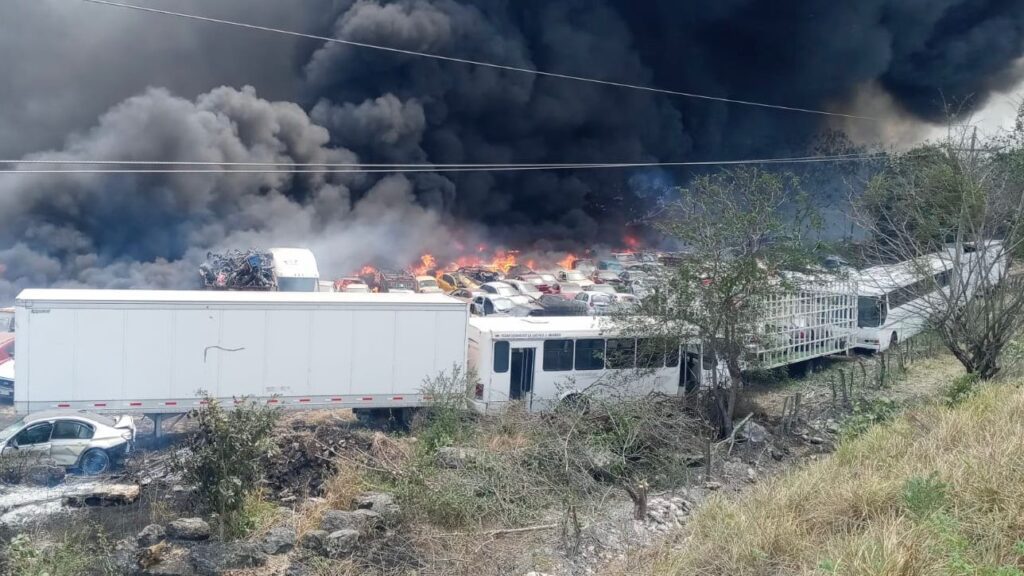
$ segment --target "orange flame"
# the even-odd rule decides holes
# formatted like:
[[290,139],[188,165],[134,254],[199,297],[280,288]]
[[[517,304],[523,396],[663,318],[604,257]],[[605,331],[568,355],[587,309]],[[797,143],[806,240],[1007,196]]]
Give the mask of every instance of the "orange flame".
[[566,255],[563,259],[558,262],[558,265],[563,269],[569,270],[573,269],[575,263],[578,259],[578,257],[571,253]]
[[637,250],[640,246],[640,240],[633,236],[629,235],[625,235],[623,239],[625,244],[628,249],[627,252],[632,252]]
[[434,256],[428,253],[426,253],[420,257],[421,264],[411,268],[411,272],[416,276],[428,275],[432,271],[436,269],[436,260]]
[[506,273],[517,264],[517,258],[515,254],[504,252],[506,251],[499,250],[495,255],[493,260],[491,262],[489,266],[504,273]]
[[366,275],[375,274],[377,273],[377,269],[372,266],[366,265],[360,270],[359,275]]

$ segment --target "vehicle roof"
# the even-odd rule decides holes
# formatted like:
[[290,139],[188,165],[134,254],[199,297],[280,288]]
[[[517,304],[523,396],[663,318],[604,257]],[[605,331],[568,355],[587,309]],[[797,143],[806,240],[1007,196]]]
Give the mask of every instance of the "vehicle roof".
[[858,295],[869,296],[881,296],[898,288],[912,284],[920,279],[922,268],[927,268],[935,274],[949,267],[938,253],[922,257],[915,262],[910,261],[893,264],[880,265],[861,270],[854,274]]
[[24,417],[24,422],[28,423],[58,418],[77,418],[86,420],[107,426],[112,426],[114,422],[114,418],[93,413],[80,411],[56,410],[32,412]]
[[373,294],[330,292],[271,292],[249,291],[186,291],[164,290],[105,290],[83,289],[25,289],[16,297],[16,305],[23,306],[28,304],[69,305],[88,303],[117,304],[137,304],[152,303],[175,304],[324,304],[339,303],[362,304],[458,304],[462,303],[443,294],[401,294],[387,293]]
[[436,281],[435,277],[428,275],[420,275],[415,277],[416,280],[434,280]]
[[564,317],[474,317],[470,319],[470,326],[483,333],[496,334],[534,334],[538,333],[561,334],[593,334],[602,333],[612,326],[608,320],[589,316],[568,316]]

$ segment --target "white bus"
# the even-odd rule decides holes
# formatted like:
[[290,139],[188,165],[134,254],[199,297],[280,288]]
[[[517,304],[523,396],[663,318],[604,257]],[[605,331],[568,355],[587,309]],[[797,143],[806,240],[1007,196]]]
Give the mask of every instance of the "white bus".
[[[868,268],[858,273],[858,297],[857,326],[854,339],[854,348],[882,351],[923,331],[928,323],[930,311],[936,310],[935,302],[929,303],[929,299],[947,297],[949,301],[938,305],[963,305],[979,290],[991,289],[1004,280],[1008,270],[1007,256],[1001,242],[989,241],[981,243],[964,243],[958,255],[955,247],[911,261]],[[954,270],[960,271],[955,278]]]
[[934,254],[912,261],[872,267],[859,272],[857,276],[858,293],[857,327],[854,337],[854,347],[862,350],[883,351],[923,331],[928,323],[928,310],[927,299],[941,289],[945,289],[950,285],[951,275],[949,258]]
[[702,376],[696,353],[685,353],[686,360],[681,371],[679,346],[660,346],[651,340],[617,336],[609,321],[591,317],[493,317],[470,319],[468,333],[468,365],[478,378],[471,400],[476,410],[483,412],[499,410],[511,402],[521,401],[532,411],[548,410],[561,401],[581,394],[641,396],[650,393],[674,395],[695,384]]

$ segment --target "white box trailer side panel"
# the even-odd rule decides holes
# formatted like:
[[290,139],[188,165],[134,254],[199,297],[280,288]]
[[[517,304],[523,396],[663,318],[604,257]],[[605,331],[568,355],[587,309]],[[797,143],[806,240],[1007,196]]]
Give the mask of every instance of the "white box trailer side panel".
[[[75,344],[74,355],[74,384],[90,380],[95,375],[102,375],[102,387],[108,397],[121,398],[125,391],[125,310],[75,310],[74,315]],[[72,390],[72,400],[77,401],[91,400],[94,391],[84,386],[75,385]]]
[[[308,335],[303,331],[291,334],[293,340],[289,347],[270,358],[266,352],[267,325],[266,310],[223,310],[221,319],[219,341],[216,345],[207,345],[203,352],[205,362],[214,357],[219,359],[218,368],[217,387],[208,391],[219,398],[238,397],[249,395],[267,396],[265,377],[267,362],[290,362],[295,356],[305,353]],[[302,310],[294,312],[301,317],[306,314]]]
[[[315,311],[311,316],[312,329],[311,334],[309,364],[309,378],[305,394],[336,394],[344,396],[354,395],[352,380],[355,326],[352,311],[338,310]],[[285,382],[289,377],[289,369],[282,364],[279,377]]]
[[354,333],[358,335],[353,341],[352,373],[351,378],[354,383],[359,383],[357,393],[369,396],[390,395],[395,392],[393,384],[395,366],[394,361],[396,313],[389,311],[354,311],[352,325]]
[[137,395],[155,398],[175,398],[174,377],[181,367],[175,365],[175,360],[177,348],[175,338],[175,313],[168,310],[153,310],[138,309],[126,311],[125,322],[125,374],[122,398]]
[[[217,381],[221,356],[216,353],[210,354],[207,347],[220,345],[219,339],[221,315],[219,310],[197,309],[161,310],[173,318],[173,345],[170,351],[172,355],[172,372],[170,400],[195,397],[197,391],[204,390],[216,395],[218,387]],[[161,398],[157,391],[144,388],[150,370],[144,365],[139,364],[139,371],[130,375],[134,395],[138,395],[144,400]],[[146,334],[150,330],[140,325],[138,334],[133,334],[133,338]],[[92,375],[88,384],[93,385],[100,375]],[[150,349],[147,354],[161,354],[160,350]]]
[[[35,291],[19,309],[19,352],[27,361],[19,364],[15,389],[16,410],[23,412],[55,408],[149,412],[181,412],[201,405],[200,389],[230,403],[234,396],[248,396],[294,408],[325,406],[387,408],[420,405],[423,382],[441,370],[465,363],[465,334],[468,311],[465,305],[452,299],[325,299],[278,297],[227,295],[222,303],[207,295],[171,296],[155,292],[152,299],[132,293],[117,301],[99,291],[96,301],[64,291]],[[66,299],[47,300],[48,292],[60,292]]]

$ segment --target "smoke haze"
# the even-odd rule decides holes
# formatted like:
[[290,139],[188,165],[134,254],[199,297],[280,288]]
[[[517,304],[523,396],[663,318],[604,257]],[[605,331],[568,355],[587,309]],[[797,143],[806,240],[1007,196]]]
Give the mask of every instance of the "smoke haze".
[[[943,121],[949,105],[966,114],[1021,80],[1020,58],[1024,52],[1024,2],[1013,0],[863,0],[827,3],[814,0],[647,0],[303,0],[299,3],[252,0],[145,2],[156,7],[494,63],[800,107],[885,115],[893,121],[849,126],[823,117],[685,99],[249,31],[64,0],[11,0],[0,5],[0,157],[263,162],[479,163],[672,161],[802,155],[816,148],[829,129],[844,128],[860,139],[893,141],[892,127]],[[196,265],[209,249],[296,244],[313,248],[327,277],[340,275],[367,262],[404,265],[425,250],[443,251],[481,240],[549,250],[612,241],[645,209],[644,175],[622,171],[557,171],[518,173],[407,174],[0,175],[0,206],[6,219],[0,234],[0,301],[26,286],[192,287]],[[658,177],[683,183],[687,174],[672,172]]]

